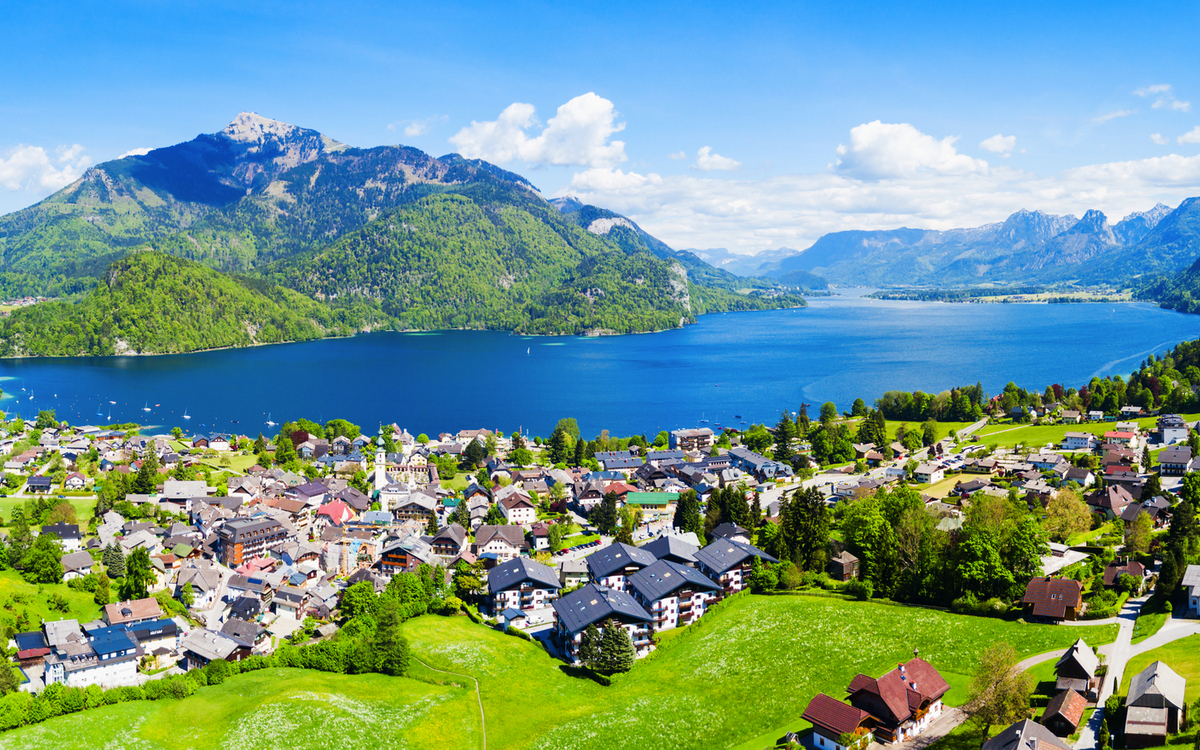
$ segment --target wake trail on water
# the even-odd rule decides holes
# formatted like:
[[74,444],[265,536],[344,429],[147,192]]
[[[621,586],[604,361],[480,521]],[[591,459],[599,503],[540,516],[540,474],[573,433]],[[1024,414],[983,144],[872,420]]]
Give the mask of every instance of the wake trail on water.
[[1089,377],[1089,381],[1093,378],[1103,377],[1105,372],[1111,372],[1119,363],[1137,359],[1143,359],[1149,355],[1158,352],[1164,347],[1171,347],[1173,339],[1161,343],[1150,348],[1140,353],[1113,360],[1104,364],[1095,372]]

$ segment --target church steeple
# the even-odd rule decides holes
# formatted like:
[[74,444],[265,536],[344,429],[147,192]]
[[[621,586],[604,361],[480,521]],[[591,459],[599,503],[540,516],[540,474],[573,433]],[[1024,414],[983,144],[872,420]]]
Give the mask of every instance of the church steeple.
[[380,425],[377,441],[377,449],[375,459],[375,467],[374,486],[377,491],[382,489],[389,483],[386,471],[386,454],[384,445],[383,432],[384,428]]

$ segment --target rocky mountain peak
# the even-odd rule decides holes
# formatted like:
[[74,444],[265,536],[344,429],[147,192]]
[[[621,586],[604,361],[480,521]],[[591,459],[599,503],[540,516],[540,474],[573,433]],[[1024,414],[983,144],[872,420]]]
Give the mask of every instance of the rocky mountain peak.
[[232,140],[243,143],[255,143],[264,141],[270,136],[285,140],[299,133],[302,129],[290,124],[267,118],[252,112],[240,112],[219,134]]

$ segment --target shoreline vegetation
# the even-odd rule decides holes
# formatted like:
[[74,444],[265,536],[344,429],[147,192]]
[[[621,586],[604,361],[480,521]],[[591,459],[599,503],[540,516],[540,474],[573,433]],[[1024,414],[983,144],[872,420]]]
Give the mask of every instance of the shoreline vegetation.
[[866,296],[872,299],[886,300],[986,304],[1061,304],[1084,303],[1123,303],[1136,301],[1131,291],[1118,289],[1083,289],[1075,290],[1040,287],[1017,287],[1010,288],[932,289],[895,289],[881,290]]

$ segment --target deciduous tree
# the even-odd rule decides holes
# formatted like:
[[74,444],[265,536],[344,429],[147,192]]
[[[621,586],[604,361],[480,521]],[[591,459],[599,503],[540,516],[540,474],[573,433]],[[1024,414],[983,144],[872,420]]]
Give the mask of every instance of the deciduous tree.
[[1028,715],[1032,681],[1031,677],[1017,668],[1017,654],[1011,645],[1001,642],[989,647],[981,654],[979,664],[968,692],[968,699],[964,709],[971,722],[980,729],[982,737],[986,740],[993,725],[1008,725]]

